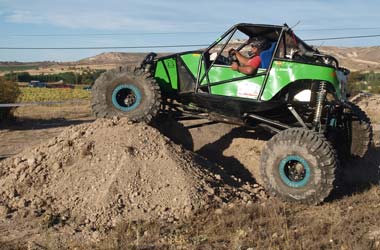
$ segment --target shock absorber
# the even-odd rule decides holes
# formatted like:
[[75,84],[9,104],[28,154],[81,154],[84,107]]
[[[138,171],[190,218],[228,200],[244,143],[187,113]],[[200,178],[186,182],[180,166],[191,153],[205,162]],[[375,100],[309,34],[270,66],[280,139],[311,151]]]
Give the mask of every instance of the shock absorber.
[[322,81],[319,86],[319,90],[317,94],[316,106],[316,110],[314,118],[314,121],[313,121],[315,125],[320,124],[324,103],[326,96],[327,93],[326,88],[326,82]]

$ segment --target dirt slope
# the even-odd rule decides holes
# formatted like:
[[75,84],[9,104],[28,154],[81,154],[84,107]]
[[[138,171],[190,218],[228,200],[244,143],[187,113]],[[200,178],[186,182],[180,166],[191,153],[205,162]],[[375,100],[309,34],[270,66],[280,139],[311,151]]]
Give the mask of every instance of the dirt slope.
[[260,195],[264,199],[265,194],[260,186],[247,183],[226,175],[223,170],[191,152],[173,143],[156,129],[143,124],[129,124],[127,120],[98,120],[89,124],[83,124],[67,128],[58,136],[36,147],[26,149],[20,154],[0,162],[0,225],[8,225],[0,237],[0,241],[10,237],[21,238],[26,235],[16,233],[25,222],[36,220],[32,226],[36,231],[48,228],[71,232],[106,232],[122,220],[134,221],[141,220],[163,220],[171,222],[211,206],[221,206],[230,202],[246,203],[256,201]]
[[336,57],[339,61],[342,66],[347,68],[353,71],[372,71],[370,70],[379,71],[380,69],[380,46],[364,47],[340,47],[328,46],[324,46],[319,48],[323,53],[330,54]]

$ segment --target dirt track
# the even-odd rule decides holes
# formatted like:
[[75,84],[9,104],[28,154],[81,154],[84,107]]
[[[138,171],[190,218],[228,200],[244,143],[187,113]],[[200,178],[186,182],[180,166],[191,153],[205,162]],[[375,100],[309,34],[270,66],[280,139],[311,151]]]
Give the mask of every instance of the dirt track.
[[[48,229],[49,235],[59,232],[69,237],[97,240],[100,233],[104,233],[124,218],[135,219],[162,219],[173,222],[190,213],[194,213],[200,207],[204,208],[237,202],[241,204],[251,203],[257,200],[265,200],[266,196],[259,184],[258,165],[261,148],[270,135],[260,130],[254,131],[226,124],[211,124],[204,120],[184,121],[180,123],[169,120],[158,122],[155,126],[163,134],[176,143],[181,144],[184,148],[179,147],[164,138],[153,128],[138,125],[134,127],[123,121],[99,121],[91,123],[93,119],[86,107],[63,107],[63,113],[73,110],[68,119],[59,119],[62,110],[58,108],[55,113],[43,116],[40,110],[35,114],[1,131],[1,155],[23,152],[18,156],[0,162],[0,186],[7,188],[0,191],[1,197],[0,215],[3,219],[0,225],[0,240],[9,242],[23,240],[31,242],[41,239],[41,233]],[[372,149],[365,160],[353,162],[345,171],[346,180],[352,183],[379,183],[378,167],[380,163],[380,154],[378,149]],[[219,165],[215,166],[183,148],[191,149],[196,153]],[[132,167],[126,170],[119,167],[126,162]],[[18,110],[24,119],[29,110]],[[144,140],[148,142],[147,147],[136,143]],[[147,183],[153,185],[149,190]],[[365,107],[374,107],[367,103]],[[35,129],[27,129],[31,125]],[[144,202],[149,197],[149,203]]]

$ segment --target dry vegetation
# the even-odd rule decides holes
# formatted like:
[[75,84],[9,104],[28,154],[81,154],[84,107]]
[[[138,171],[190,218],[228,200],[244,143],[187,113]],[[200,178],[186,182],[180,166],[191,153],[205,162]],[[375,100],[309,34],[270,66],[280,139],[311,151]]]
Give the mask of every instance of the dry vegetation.
[[[5,81],[4,79],[0,78],[0,103],[11,103],[15,102],[21,93],[19,88],[18,87],[18,86],[11,82]],[[14,110],[15,109],[9,108],[0,108],[0,121],[9,118]]]
[[271,249],[275,250],[286,249],[298,250],[331,249],[347,250],[368,249],[380,249],[380,187],[374,186],[367,191],[347,197],[316,207],[283,203],[275,199],[271,199],[261,204],[205,211],[194,217],[174,224],[166,224],[157,222],[151,223],[142,222],[121,224],[114,232],[101,243],[90,245],[94,249],[253,249],[258,250]]
[[[41,244],[46,247],[41,249],[137,249],[205,249],[284,250],[288,249],[297,250],[334,249],[339,250],[372,250],[380,249],[380,190],[378,186],[373,186],[367,190],[363,190],[357,193],[317,207],[283,203],[275,199],[271,199],[261,203],[256,203],[250,206],[237,206],[228,208],[203,211],[192,217],[171,223],[156,221],[152,222],[140,221],[120,223],[110,234],[94,243],[86,242],[77,243],[64,239],[51,238]],[[24,249],[25,244],[2,245],[1,249]]]
[[88,100],[90,96],[90,91],[85,90],[77,88],[72,89],[70,88],[37,88],[23,87],[25,88],[20,88],[21,94],[16,101],[21,102],[42,102],[53,101],[51,102],[57,101],[76,100],[80,99],[84,100]]

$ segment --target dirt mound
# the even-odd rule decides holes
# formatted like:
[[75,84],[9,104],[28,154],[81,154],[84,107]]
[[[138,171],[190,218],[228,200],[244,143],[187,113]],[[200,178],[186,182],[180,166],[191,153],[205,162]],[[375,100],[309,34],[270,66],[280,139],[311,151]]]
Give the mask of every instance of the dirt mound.
[[70,127],[51,140],[34,148],[25,150],[21,154],[0,162],[0,220],[7,220],[33,218],[41,219],[44,226],[50,227],[69,226],[76,231],[88,230],[97,231],[104,231],[115,226],[120,220],[150,220],[163,219],[169,222],[194,213],[200,209],[225,204],[232,201],[248,203],[265,194],[260,186],[247,183],[233,177],[225,175],[222,168],[213,165],[202,158],[172,142],[155,129],[143,124],[130,124],[125,119],[104,120],[100,119],[90,124],[83,124]]

